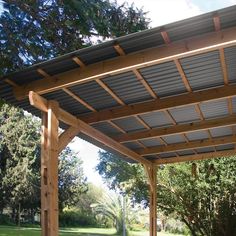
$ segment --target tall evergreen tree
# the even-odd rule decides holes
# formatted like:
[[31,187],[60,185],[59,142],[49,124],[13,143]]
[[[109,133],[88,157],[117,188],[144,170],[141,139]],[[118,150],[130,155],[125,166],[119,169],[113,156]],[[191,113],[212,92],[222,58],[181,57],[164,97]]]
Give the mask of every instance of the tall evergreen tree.
[[37,62],[55,57],[90,45],[104,39],[115,37],[142,30],[148,28],[148,21],[142,9],[138,9],[133,6],[126,4],[119,5],[115,2],[111,2],[108,0],[54,0],[50,1],[46,0],[26,0],[22,1],[12,0],[3,0],[3,12],[0,17],[0,37],[1,41],[0,48],[1,57],[0,64],[0,75],[23,68],[23,67]]

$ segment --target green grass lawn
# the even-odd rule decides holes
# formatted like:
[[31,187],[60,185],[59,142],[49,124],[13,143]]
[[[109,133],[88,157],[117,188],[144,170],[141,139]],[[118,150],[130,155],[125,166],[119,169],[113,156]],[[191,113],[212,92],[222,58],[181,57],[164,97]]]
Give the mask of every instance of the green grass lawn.
[[[92,236],[111,235],[116,236],[115,231],[115,229],[92,228],[91,228],[68,228],[64,229],[60,229],[60,236]],[[0,236],[40,236],[40,229],[34,228],[26,228],[10,227],[0,226]],[[146,231],[144,232],[138,231],[140,232],[131,232],[131,236],[147,236],[150,234]],[[180,236],[182,235],[170,234],[162,232],[156,234],[159,236]]]

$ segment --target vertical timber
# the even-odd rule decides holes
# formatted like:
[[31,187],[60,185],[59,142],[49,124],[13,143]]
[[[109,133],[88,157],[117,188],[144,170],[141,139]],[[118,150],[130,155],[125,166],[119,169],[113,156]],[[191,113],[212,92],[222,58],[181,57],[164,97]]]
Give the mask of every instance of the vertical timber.
[[59,109],[58,103],[54,101],[48,101],[48,111],[42,113],[42,126],[41,149],[41,218],[42,236],[58,236],[58,132],[59,122],[57,117]]
[[148,176],[150,188],[149,187],[150,202],[149,209],[150,207],[149,220],[149,226],[150,224],[149,235],[152,236],[156,236],[157,234],[157,168],[155,165],[144,168],[146,171]]

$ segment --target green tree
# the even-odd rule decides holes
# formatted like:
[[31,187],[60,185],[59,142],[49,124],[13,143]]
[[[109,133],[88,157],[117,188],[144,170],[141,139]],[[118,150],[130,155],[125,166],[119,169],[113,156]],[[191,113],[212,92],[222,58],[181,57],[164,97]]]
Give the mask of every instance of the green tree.
[[63,150],[59,157],[59,209],[62,213],[62,210],[66,207],[71,206],[69,207],[75,206],[79,202],[81,194],[86,192],[87,190],[87,181],[85,176],[84,176],[81,159],[79,158],[79,154],[73,151],[69,148],[67,146],[67,148]]
[[[158,207],[166,216],[170,216],[179,219],[186,224],[194,236],[202,235],[215,236],[226,235],[224,236],[236,235],[236,228],[235,224],[236,216],[236,189],[235,185],[236,177],[236,171],[235,167],[236,163],[236,158],[220,158],[216,159],[203,161],[197,163],[191,163],[177,164],[161,166],[158,171],[158,203]],[[100,163],[96,166],[99,172],[108,183],[111,188],[121,188],[121,186],[127,186],[125,190],[127,194],[131,195],[134,201],[140,203],[145,199],[145,203],[148,203],[147,180],[141,166],[129,164],[114,156],[105,152],[100,152]],[[136,183],[137,171],[139,175]]]
[[26,203],[29,208],[34,207],[36,201],[34,198],[37,191],[32,185],[32,181],[37,182],[37,175],[35,175],[34,164],[37,158],[39,143],[39,131],[37,128],[37,120],[33,119],[30,115],[24,115],[23,111],[5,104],[0,108],[0,133],[1,137],[0,142],[0,191],[1,191],[0,198],[0,212],[2,211],[4,206],[9,206],[16,212],[20,204],[26,207]]
[[3,12],[0,17],[0,36],[1,40],[0,49],[1,56],[0,65],[1,71],[0,75],[13,71],[18,70],[28,65],[73,51],[90,45],[106,38],[111,38],[142,30],[147,28],[149,22],[142,9],[138,9],[125,3],[121,5],[107,0],[54,0],[50,1],[46,0],[39,1],[29,0],[20,1],[10,0],[3,0]]

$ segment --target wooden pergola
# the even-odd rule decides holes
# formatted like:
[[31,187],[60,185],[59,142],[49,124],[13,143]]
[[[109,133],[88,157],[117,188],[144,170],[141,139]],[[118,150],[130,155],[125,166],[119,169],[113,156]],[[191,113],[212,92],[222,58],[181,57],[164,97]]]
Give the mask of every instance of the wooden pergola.
[[[157,230],[156,226],[157,216],[156,208],[157,196],[157,181],[156,176],[157,166],[164,164],[231,156],[235,155],[236,131],[236,69],[236,6],[231,7],[160,27],[133,34],[71,53],[62,57],[42,63],[3,78],[0,82],[1,88],[1,98],[38,116],[42,115],[41,176],[41,223],[43,236],[58,236],[58,155],[74,137],[78,136],[104,149],[119,155],[128,161],[142,164],[145,169],[150,187],[150,236],[155,236]],[[62,127],[65,131],[59,135],[58,128]]]

